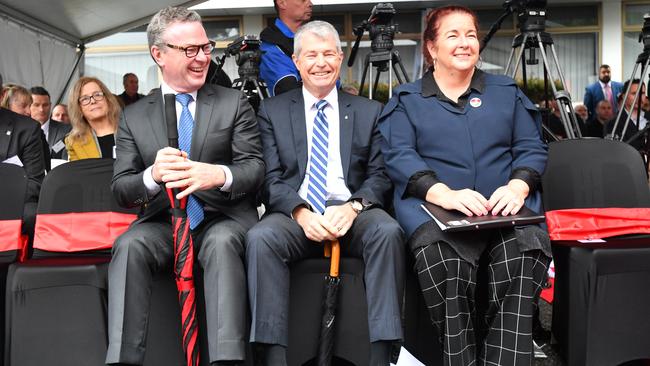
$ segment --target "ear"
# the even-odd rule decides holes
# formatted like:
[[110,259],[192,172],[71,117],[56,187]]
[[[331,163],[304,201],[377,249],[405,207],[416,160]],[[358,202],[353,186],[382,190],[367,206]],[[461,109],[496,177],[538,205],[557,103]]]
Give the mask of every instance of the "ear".
[[437,48],[434,43],[435,42],[429,41],[428,40],[426,44],[427,50],[432,59],[437,59]]
[[154,45],[150,48],[150,53],[152,57],[158,66],[162,66],[164,63],[162,56],[162,52],[160,48],[158,46]]
[[294,54],[292,54],[292,60],[297,69],[300,71],[300,61],[298,57]]

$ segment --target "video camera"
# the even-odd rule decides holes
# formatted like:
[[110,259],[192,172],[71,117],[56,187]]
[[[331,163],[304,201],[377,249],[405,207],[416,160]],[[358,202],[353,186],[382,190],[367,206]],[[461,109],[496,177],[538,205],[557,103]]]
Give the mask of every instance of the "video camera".
[[520,32],[540,32],[545,30],[546,10],[547,0],[506,0],[504,3],[504,7],[510,11],[516,13],[519,24]]
[[236,39],[227,46],[224,58],[227,56],[234,56],[236,64],[239,66],[238,72],[241,77],[250,76],[255,76],[259,75],[259,65],[261,58],[262,52],[260,49],[261,42],[257,36],[253,35],[245,35]]
[[379,3],[373,7],[369,18],[354,28],[353,32],[357,37],[349,58],[348,64],[349,68],[353,65],[360,41],[365,31],[369,32],[371,43],[371,48],[372,52],[385,51],[391,51],[394,45],[393,41],[395,33],[398,31],[398,25],[393,23],[393,17],[397,13],[392,3]]
[[639,42],[643,43],[644,47],[644,51],[650,51],[650,13],[646,13],[643,17],[644,21],[642,28],[641,34],[639,36]]

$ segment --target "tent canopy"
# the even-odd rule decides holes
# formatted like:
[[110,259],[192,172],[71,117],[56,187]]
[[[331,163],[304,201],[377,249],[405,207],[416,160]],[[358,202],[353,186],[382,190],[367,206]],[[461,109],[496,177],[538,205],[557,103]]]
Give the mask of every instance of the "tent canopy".
[[127,29],[147,23],[151,16],[160,9],[167,6],[184,6],[188,7],[202,2],[202,0],[136,0],[56,0],[52,1],[34,0],[0,0],[0,12],[12,18],[55,36],[60,39],[77,45],[81,45]]

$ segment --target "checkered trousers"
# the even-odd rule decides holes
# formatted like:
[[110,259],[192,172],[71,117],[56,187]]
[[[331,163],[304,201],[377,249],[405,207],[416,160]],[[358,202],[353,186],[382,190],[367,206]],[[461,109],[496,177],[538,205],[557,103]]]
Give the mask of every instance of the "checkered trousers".
[[429,311],[432,323],[436,326],[444,352],[444,366],[492,365],[530,365],[532,361],[532,319],[535,312],[536,302],[545,279],[549,259],[540,249],[520,253],[513,230],[493,230],[486,250],[487,268],[480,273],[487,273],[487,280],[480,283],[487,285],[487,307],[477,309],[476,295],[477,267],[459,257],[448,243],[438,242],[415,250],[416,261],[415,266],[424,298]]

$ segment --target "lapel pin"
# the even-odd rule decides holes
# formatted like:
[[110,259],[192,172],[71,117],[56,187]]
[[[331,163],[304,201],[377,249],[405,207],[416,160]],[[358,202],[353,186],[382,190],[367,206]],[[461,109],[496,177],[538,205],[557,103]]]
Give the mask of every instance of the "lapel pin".
[[344,118],[345,119],[347,120],[348,119],[348,115],[345,115]]
[[9,136],[11,135],[11,131],[9,129],[7,132],[6,130],[6,135]]

